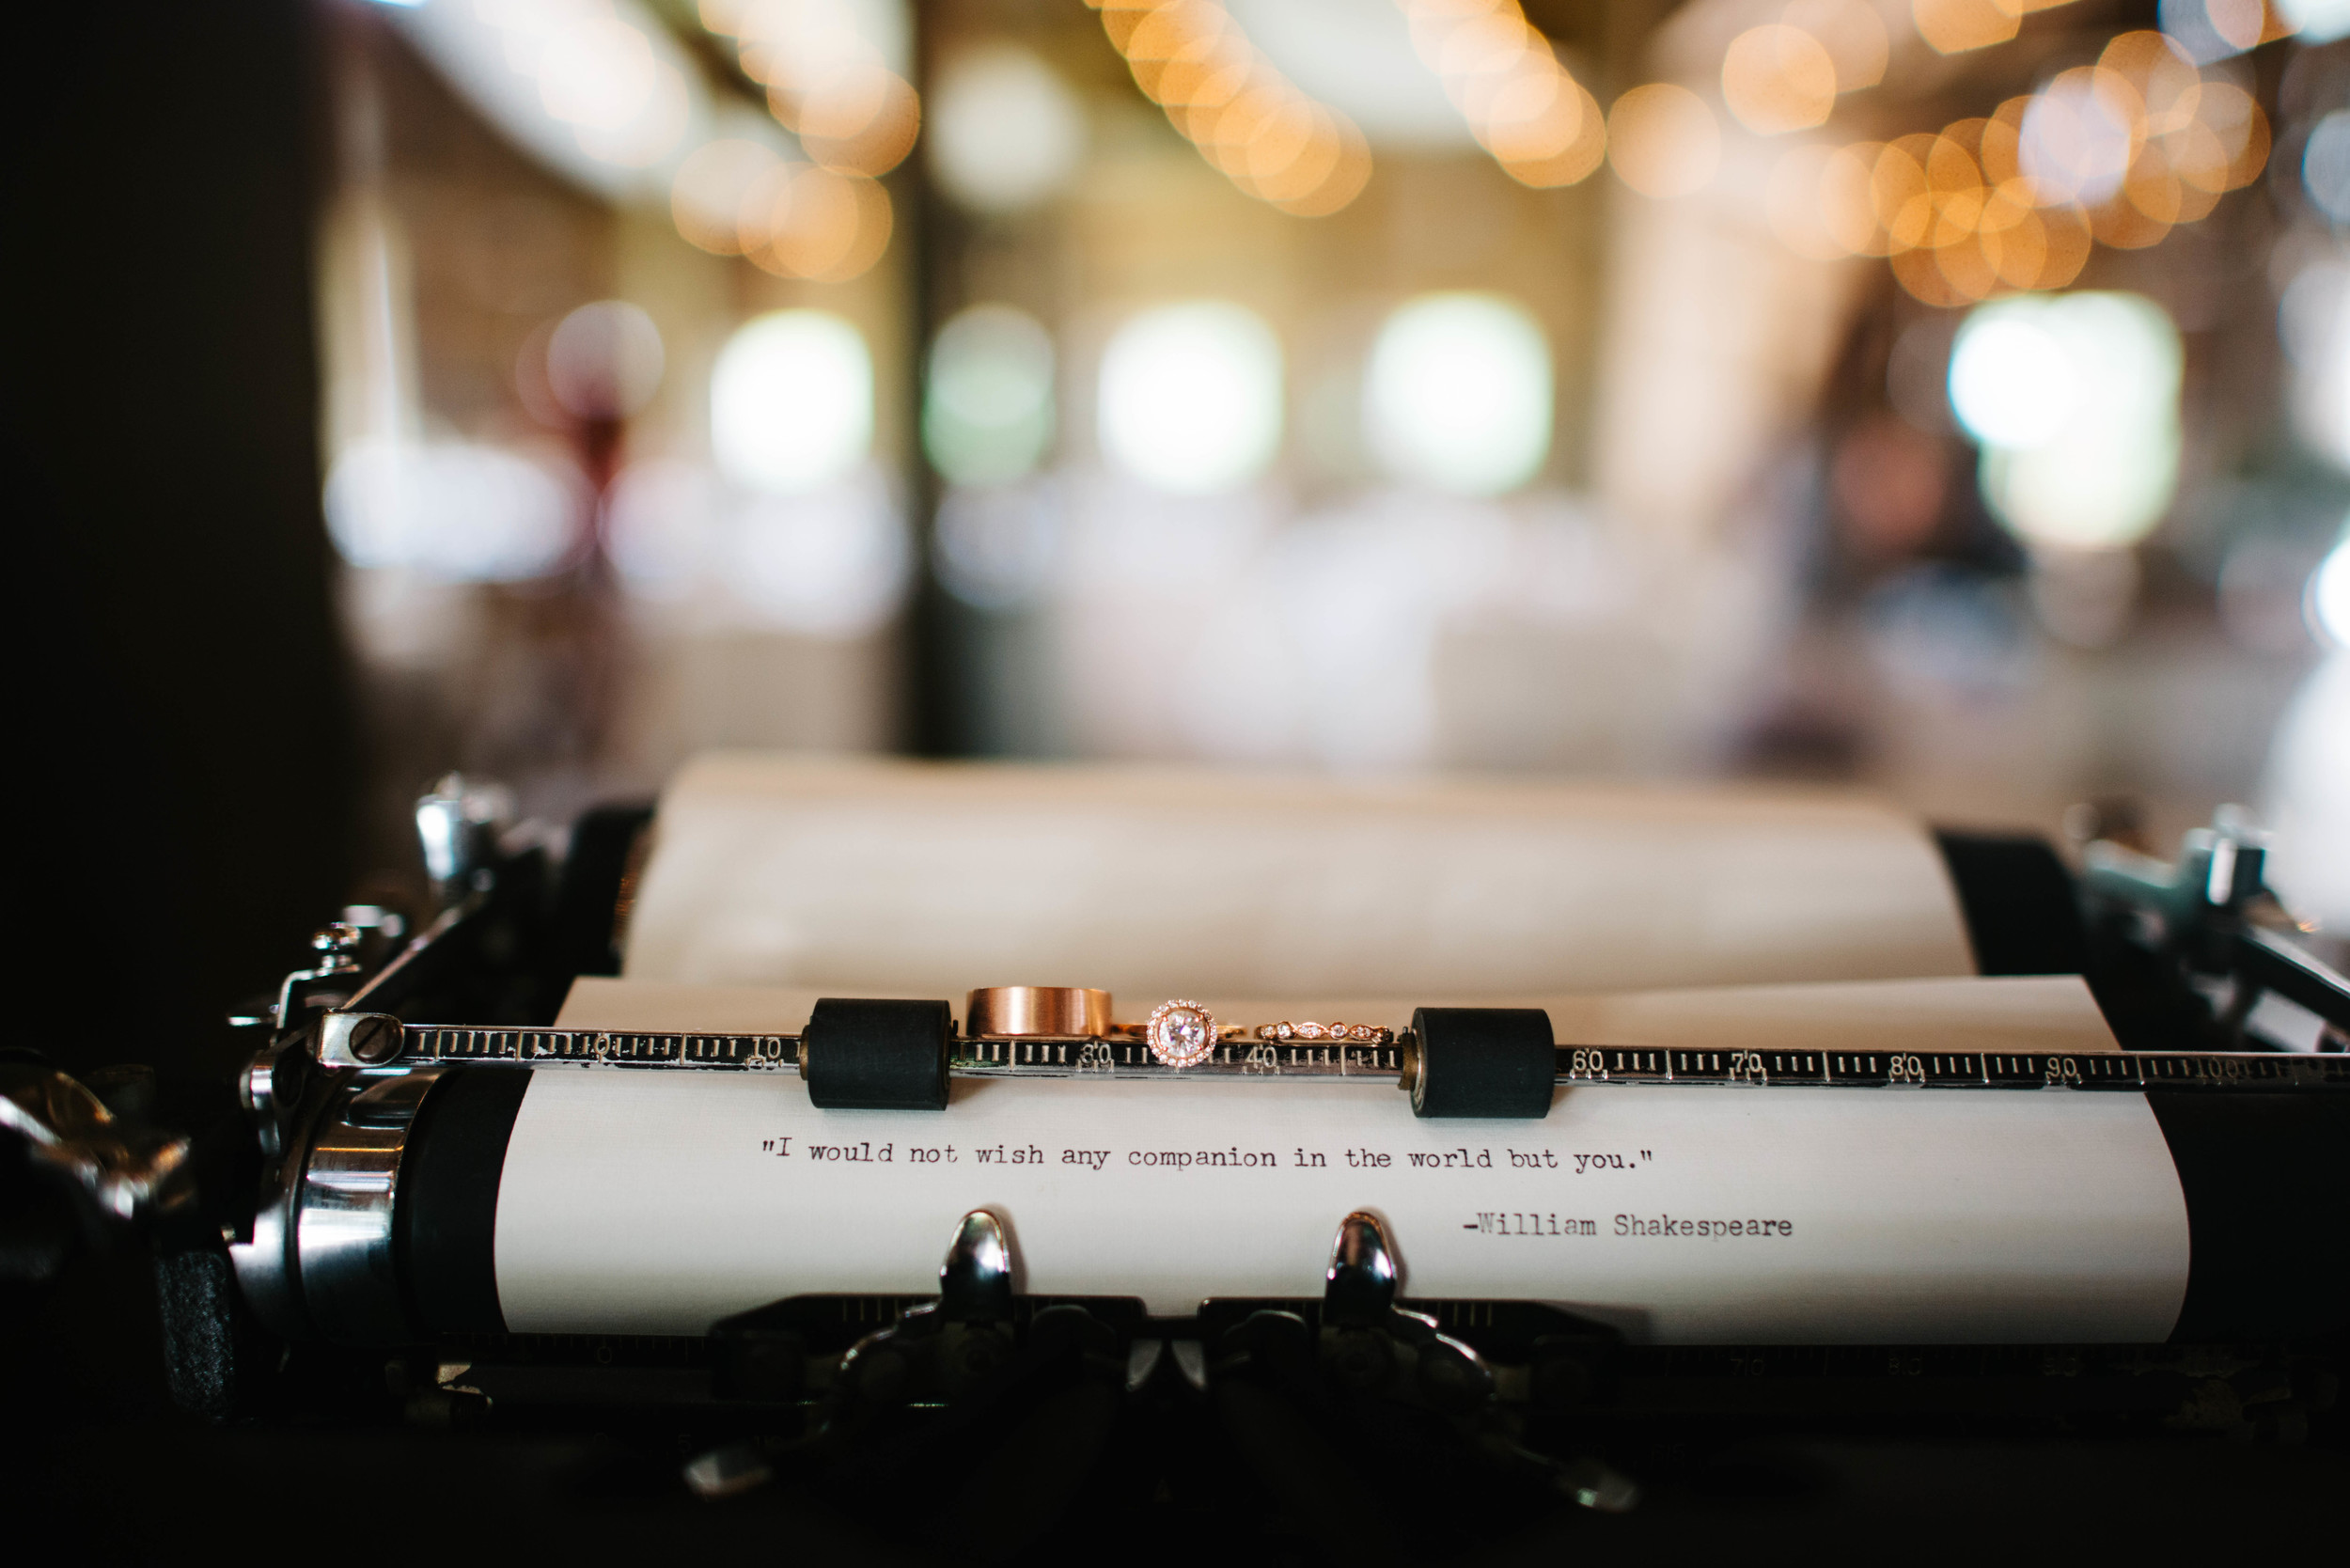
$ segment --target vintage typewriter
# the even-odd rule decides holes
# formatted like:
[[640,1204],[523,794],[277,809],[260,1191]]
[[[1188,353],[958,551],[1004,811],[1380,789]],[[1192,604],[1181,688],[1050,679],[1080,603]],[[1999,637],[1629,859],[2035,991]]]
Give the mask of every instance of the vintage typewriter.
[[[636,807],[589,812],[552,855],[545,836],[514,833],[498,792],[450,779],[417,807],[440,908],[415,931],[387,909],[351,908],[319,933],[314,958],[241,1016],[255,1049],[239,1082],[204,1092],[125,1069],[79,1084],[21,1052],[1,1067],[14,1304],[32,1322],[77,1253],[154,1284],[123,1354],[160,1357],[180,1419],[144,1458],[138,1494],[175,1522],[242,1487],[263,1536],[296,1519],[368,1532],[346,1555],[410,1554],[460,1515],[516,1511],[582,1549],[690,1539],[999,1560],[1118,1539],[1130,1555],[1409,1560],[1574,1541],[1698,1543],[1767,1517],[1861,1519],[1942,1496],[1881,1456],[1930,1450],[1989,1520],[2180,1495],[2221,1473],[2248,1508],[2312,1497],[2310,1465],[2342,1442],[2337,1396],[2350,1319],[2350,984],[2301,942],[2264,887],[2259,834],[2226,815],[2163,863],[2100,839],[2076,877],[2040,842],[1944,835],[1939,844],[1984,968],[2084,973],[2123,1050],[1975,1050],[1888,1036],[1870,1048],[1682,1048],[1565,1039],[1534,1009],[1427,1006],[1392,1020],[1224,1022],[1180,997],[1127,1024],[1100,991],[985,986],[949,996],[822,997],[793,1029],[568,1027],[557,1021],[576,977],[612,974],[654,815]],[[1686,1114],[1688,1160],[1748,1160],[1704,1208],[1625,1198],[1633,1132]],[[1950,1236],[1901,1263],[1904,1171],[1977,1188],[1988,1229],[1960,1235],[1963,1200],[1918,1199]],[[1852,1283],[1793,1259],[1823,1189],[1854,1181]],[[1646,1316],[1599,1308],[1578,1284],[1608,1238],[1661,1283]],[[822,1284],[745,1300],[741,1258]],[[971,1191],[959,1214],[906,1196]],[[1806,1160],[1857,1150],[1844,1175]]]

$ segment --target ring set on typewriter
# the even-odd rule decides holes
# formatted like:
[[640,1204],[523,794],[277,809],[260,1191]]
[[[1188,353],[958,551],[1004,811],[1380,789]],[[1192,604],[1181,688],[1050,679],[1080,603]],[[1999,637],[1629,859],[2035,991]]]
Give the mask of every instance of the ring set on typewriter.
[[1089,988],[1011,986],[974,990],[966,1001],[964,1032],[967,1038],[1016,1040],[1140,1040],[1162,1065],[1182,1070],[1208,1059],[1219,1044],[1250,1039],[1268,1044],[1380,1045],[1393,1043],[1393,1031],[1382,1026],[1284,1020],[1247,1027],[1219,1025],[1207,1008],[1192,999],[1173,999],[1161,1004],[1142,1023],[1113,1022],[1110,993]]

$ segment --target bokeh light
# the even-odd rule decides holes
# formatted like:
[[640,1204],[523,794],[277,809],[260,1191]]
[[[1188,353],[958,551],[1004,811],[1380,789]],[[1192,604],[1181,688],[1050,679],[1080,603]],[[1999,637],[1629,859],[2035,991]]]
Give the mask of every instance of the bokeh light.
[[910,22],[901,0],[702,0],[700,13],[705,28],[737,39],[742,71],[765,87],[774,117],[797,134],[808,157],[822,167],[870,177],[883,175],[901,162],[916,143],[920,118],[919,99],[905,77],[911,55]]
[[995,43],[952,55],[940,70],[933,90],[927,156],[939,185],[962,205],[980,212],[1010,212],[1034,206],[1057,193],[1074,174],[1087,148],[1085,110],[1058,73],[1033,52],[1013,43]]
[[923,408],[922,439],[932,464],[952,485],[981,486],[1006,483],[1031,472],[1044,457],[1055,434],[1055,358],[1051,336],[1032,317],[1009,306],[990,304],[965,309],[942,327],[931,349]]
[[2143,141],[2138,96],[2118,72],[2097,68],[2076,68],[2062,72],[2034,96],[2024,117],[2018,155],[2022,170],[2043,196],[2094,206],[2121,190]]
[[1154,307],[1129,320],[1111,339],[1099,368],[1098,435],[1104,454],[1121,469],[1157,488],[1181,494],[1212,494],[1237,488],[1263,471],[1278,450],[1283,422],[1282,356],[1278,341],[1261,317],[1233,303],[1201,301]]
[[575,551],[583,502],[576,476],[551,459],[484,444],[378,438],[354,442],[339,455],[326,478],[324,507],[331,535],[342,558],[356,568],[408,568],[443,580],[458,582],[517,582],[543,576],[564,565]]
[[2061,71],[2035,94],[2010,99],[1987,118],[1958,120],[1937,134],[1919,133],[1833,149],[1797,148],[1780,156],[1765,191],[1773,231],[1795,253],[1823,260],[1848,254],[1888,257],[1902,286],[1919,300],[1941,308],[1967,305],[2002,292],[2060,290],[2077,277],[2094,243],[2133,249],[2155,244],[2176,226],[2207,217],[2222,194],[2256,180],[2270,150],[2266,119],[2248,91],[2225,79],[2206,79],[2175,41],[2163,34],[2140,29],[2111,39],[2096,65]]
[[2160,0],[2159,14],[2161,27],[2197,64],[2208,64],[2238,55],[2284,31],[2284,27],[2273,24],[2265,0]]
[[2279,338],[2294,368],[2291,406],[2296,429],[2305,443],[2339,465],[2350,467],[2350,268],[2337,261],[2318,260],[2302,268],[2284,290],[2279,304]]
[[894,227],[890,198],[877,180],[856,173],[781,161],[750,185],[744,197],[737,223],[744,254],[762,269],[781,276],[825,282],[843,282],[866,273],[885,254]]
[[2074,414],[2082,391],[2069,353],[2047,325],[2032,314],[2005,310],[1979,313],[1961,333],[1952,349],[1949,388],[1951,408],[1967,432],[1985,445],[2009,447],[2036,447],[2055,438]]
[[1809,32],[1781,23],[1750,28],[1734,39],[1726,53],[1720,73],[1724,101],[1737,120],[1758,134],[1774,135],[1820,125],[1828,118],[1839,89],[1838,68],[1825,47]]
[[1537,475],[1548,454],[1553,427],[1553,375],[1548,343],[1539,323],[1513,301],[1489,294],[1449,293],[1425,296],[1400,306],[1382,326],[1369,362],[1364,393],[1367,446],[1398,478],[1462,494],[1488,496],[1519,487]]
[[666,353],[658,327],[642,308],[625,301],[607,300],[580,306],[562,318],[548,340],[546,353],[548,386],[555,400],[566,412],[581,419],[616,419],[635,414],[650,400],[661,382]]
[[[2100,641],[2137,589],[2129,541],[2159,516],[2178,467],[2175,401],[2117,394],[2093,326],[2005,309],[2094,276],[2138,279],[2200,331],[2234,336],[2250,289],[2340,249],[2314,223],[2350,212],[2350,134],[2324,114],[2342,100],[2296,45],[2236,58],[2285,26],[2263,0],[2160,0],[2161,37],[2087,7],[2026,24],[2035,0],[1746,0],[1635,20],[1640,37],[1542,31],[1567,13],[1513,0],[1373,0],[1357,35],[1340,0],[1092,0],[1117,59],[1013,7],[930,8],[917,74],[907,0],[695,0],[717,42],[694,57],[717,80],[738,57],[761,88],[711,107],[631,198],[662,182],[685,242],[753,265],[715,267],[635,226],[558,222],[594,183],[533,149],[575,190],[506,180],[561,232],[536,246],[503,232],[526,202],[489,209],[464,246],[398,181],[384,188],[390,265],[417,267],[424,317],[396,321],[330,431],[505,429],[451,363],[446,308],[460,291],[505,323],[480,334],[488,376],[528,328],[526,413],[576,440],[570,419],[625,416],[659,380],[628,371],[625,306],[556,322],[564,307],[621,285],[660,309],[671,376],[702,365],[744,313],[836,298],[855,321],[803,315],[793,343],[735,341],[709,381],[710,453],[695,408],[668,406],[640,430],[603,498],[599,538],[627,590],[689,607],[634,606],[662,635],[695,636],[747,604],[756,625],[839,636],[885,623],[918,545],[955,601],[995,614],[1039,607],[1032,625],[986,625],[987,658],[1025,672],[1080,603],[1108,601],[1150,640],[1128,595],[1089,593],[1100,557],[1121,561],[1123,588],[1159,588],[1186,550],[1179,605],[1272,642],[1309,622],[1221,602],[1259,557],[1296,573],[1317,635],[1346,626],[1349,692],[1410,666],[1525,682],[1522,628],[1484,624],[1381,664],[1386,623],[1336,588],[1346,551],[1290,553],[1302,517],[1281,467],[1285,419],[1298,419],[1304,505],[1329,487],[1445,525],[1375,573],[1378,604],[1415,604],[1465,535],[1544,508],[1560,404],[1591,431],[1552,475],[1620,533],[1711,553],[1755,517],[1826,514],[1851,582],[1895,579],[1925,557],[1965,557],[1902,603],[2041,619],[2072,641]],[[536,10],[624,24],[544,90],[558,145],[596,117],[591,66],[611,102],[653,102],[665,43],[640,27],[641,0],[548,0]],[[900,193],[929,188],[955,205],[921,232],[932,302],[990,301],[908,342],[898,288],[821,289],[885,263]],[[1664,644],[1712,614],[1713,584],[1642,555],[1621,612]],[[2185,571],[2251,581],[2229,537],[2241,516],[2197,494],[2195,524],[2145,560],[2157,587]],[[1978,441],[1989,506],[2030,547],[2028,577],[1987,572],[1945,394]],[[556,463],[546,471],[572,507],[539,551],[477,544],[451,574],[556,570],[577,557],[587,500]],[[2165,250],[2148,249],[2259,174],[2269,135],[2255,92],[2283,106],[2292,158],[2264,193]],[[423,526],[338,500],[337,540],[359,559],[457,557],[401,541]],[[2342,391],[2324,450],[2350,465],[2350,336],[2328,321],[2322,349],[2295,354]],[[2295,532],[2294,566],[2271,593],[2294,635],[2320,614],[2315,542]],[[1854,381],[1892,338],[1916,342],[1931,405]],[[1598,205],[1513,197],[1481,158],[1528,187],[1586,180],[1611,155],[1626,190]],[[934,511],[913,532],[885,477],[926,456],[940,481]],[[1817,601],[1742,558],[1719,575],[1776,616]],[[1456,714],[1431,696],[1413,757],[1451,760]],[[2275,454],[2216,422],[2216,462],[2251,469]],[[1290,213],[1353,212],[1318,234],[1234,200],[1225,185]],[[2132,362],[2157,393],[2179,380],[2159,344]],[[1747,250],[1761,217],[1805,266]],[[1247,299],[1266,319],[1224,304],[1141,307],[1212,291]],[[1371,155],[1349,115],[1374,137],[1386,180],[1363,203]],[[371,494],[422,493],[423,461]],[[1679,606],[1652,604],[1652,581],[1693,584]],[[491,0],[520,39],[534,7]],[[918,366],[920,402],[887,417]],[[1376,114],[1379,96],[1412,97],[1410,116]],[[1893,766],[1865,746],[1834,765]],[[1578,738],[1572,764],[1616,754]],[[492,71],[536,106],[540,86]],[[535,295],[488,274],[543,277]],[[1877,718],[1834,718],[1869,742]]]
[[682,160],[671,184],[671,208],[678,231],[692,243],[719,255],[745,255],[763,270],[783,276],[826,282],[845,281],[866,273],[885,253],[895,223],[891,202],[880,182],[861,173],[786,159],[761,144],[742,138],[724,138],[703,145]]
[[1663,199],[1693,194],[1710,184],[1721,160],[1721,137],[1713,111],[1698,94],[1672,84],[1653,84],[1630,89],[1617,100],[1607,120],[1609,163],[1625,184],[1644,196]]
[[570,127],[583,151],[601,162],[633,169],[651,166],[672,154],[685,136],[692,115],[691,94],[682,71],[664,57],[650,34],[597,0],[477,0],[476,14],[501,36],[508,67],[535,84],[546,114]]
[[2086,215],[2070,202],[2035,207],[2036,190],[2015,171],[2017,103],[2002,109],[2000,118],[1958,121],[1938,134],[1913,134],[1888,144],[1862,143],[1838,149],[1818,164],[1816,222],[1802,223],[1800,180],[1808,164],[1789,168],[1774,199],[1792,211],[1779,228],[1818,249],[1833,243],[1851,253],[1889,257],[1903,287],[1926,303],[1945,306],[1968,303],[2005,290],[2060,288],[2071,281],[2086,259],[2092,241]]
[[776,275],[823,282],[843,282],[865,274],[885,252],[894,227],[891,202],[877,180],[909,155],[920,132],[921,102],[905,76],[912,68],[911,20],[902,0],[701,0],[699,15],[706,31],[734,39],[743,73],[765,87],[773,118],[795,133],[806,165],[739,135],[700,146],[682,162],[672,180],[672,211],[680,232],[693,243],[721,255],[744,255]]
[[1935,52],[1947,55],[1968,52],[2006,41],[2017,36],[2023,7],[2000,0],[1911,0],[1912,18],[1919,34]]
[[829,312],[801,309],[769,313],[739,328],[716,358],[711,387],[711,443],[720,472],[746,490],[777,494],[806,493],[838,480],[866,462],[873,432],[873,366],[865,339],[853,323]]
[[2324,117],[2311,132],[2304,149],[2302,180],[2310,198],[2328,219],[2338,225],[2350,224],[2350,111],[2338,110]]
[[1890,42],[1886,24],[1875,7],[1863,0],[1791,0],[1779,15],[1786,24],[1799,28],[1815,39],[1830,56],[1835,71],[1835,92],[1842,94],[1862,90],[1881,83],[1888,62]]
[[2308,594],[2308,612],[2311,627],[2339,649],[2350,649],[2350,531],[2343,536],[2311,577]]
[[2350,652],[2340,646],[2311,672],[2278,724],[2267,760],[2263,817],[2272,831],[2268,879],[2294,917],[2338,936],[2350,933]]
[[1476,138],[1516,180],[1537,188],[1574,184],[1595,171],[1606,152],[1606,124],[1598,102],[1561,66],[1547,39],[1527,23],[1517,0],[1398,0],[1409,21],[1415,50],[1439,77]]
[[745,201],[753,191],[783,165],[783,158],[763,144],[742,138],[722,138],[704,144],[682,159],[671,181],[672,216],[680,235],[699,248],[725,256],[741,255],[745,248],[741,219]]
[[1241,191],[1297,216],[1325,216],[1352,203],[1369,179],[1371,165],[1367,143],[1351,119],[1300,91],[1253,43],[1219,0],[1087,0],[1100,11],[1104,30],[1147,97],[1163,107],[1171,125]]
[[2278,11],[2290,29],[2304,42],[2313,44],[2328,42],[2350,35],[2350,0],[2276,0]]
[[1982,447],[1981,486],[1995,514],[2019,536],[2036,544],[2073,549],[2109,549],[2136,542],[2162,517],[2175,489],[2180,442],[2178,400],[2183,353],[2177,329],[2161,306],[2141,296],[2119,291],[2009,298],[1981,306],[1968,318],[1954,344],[1950,378],[1952,410]]

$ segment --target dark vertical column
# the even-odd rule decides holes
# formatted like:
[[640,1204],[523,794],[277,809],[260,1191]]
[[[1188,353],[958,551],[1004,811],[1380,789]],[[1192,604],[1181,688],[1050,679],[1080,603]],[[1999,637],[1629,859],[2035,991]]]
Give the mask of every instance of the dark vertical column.
[[217,1024],[225,1005],[290,965],[306,928],[331,913],[344,888],[353,745],[348,679],[330,605],[328,549],[320,514],[310,263],[315,170],[325,167],[311,68],[316,8],[294,0],[124,4],[32,8],[14,17],[0,68],[6,236],[0,262],[0,485],[5,485],[7,754],[17,807],[1,857],[11,920],[8,1044],[34,1045],[70,1068],[134,1058],[174,1070],[227,1063],[242,1046]]
[[[916,553],[915,584],[908,611],[908,748],[918,756],[946,757],[970,753],[970,723],[961,671],[967,655],[966,639],[954,605],[937,580],[932,547],[941,487],[921,446],[921,413],[927,380],[927,354],[937,327],[949,309],[952,214],[929,177],[925,150],[919,146],[891,177],[892,193],[908,219],[908,342],[911,354],[907,494]],[[917,0],[915,11],[916,84],[927,101],[934,83],[943,6],[936,0]]]

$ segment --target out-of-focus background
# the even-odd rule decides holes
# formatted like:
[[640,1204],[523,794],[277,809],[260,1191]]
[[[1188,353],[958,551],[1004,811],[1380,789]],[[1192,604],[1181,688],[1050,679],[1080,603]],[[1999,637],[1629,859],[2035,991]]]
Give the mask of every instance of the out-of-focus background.
[[[2277,832],[2276,878],[2312,925],[2350,921],[2350,0],[310,0],[207,20],[143,7],[15,62],[34,99],[16,156],[52,215],[12,330],[124,414],[209,436],[174,470],[136,438],[94,439],[37,376],[21,384],[12,434],[65,517],[85,487],[146,487],[120,546],[56,545],[197,630],[120,683],[276,693],[192,727],[220,822],[255,820],[251,874],[281,884],[289,822],[309,823],[321,905],[410,856],[409,802],[445,769],[496,775],[547,819],[656,787],[688,753],[719,745],[1379,771],[1479,770],[1657,780],[1752,777],[1868,784],[1945,823],[2136,833],[2158,850],[2222,801],[2248,802]],[[139,318],[172,303],[191,374],[142,402]],[[43,289],[114,300],[91,320],[43,309]]]

